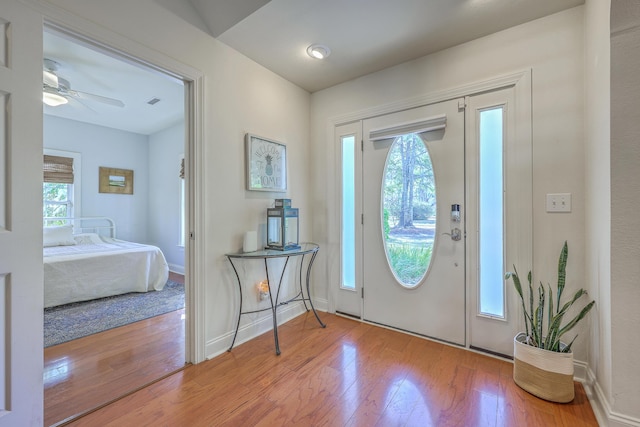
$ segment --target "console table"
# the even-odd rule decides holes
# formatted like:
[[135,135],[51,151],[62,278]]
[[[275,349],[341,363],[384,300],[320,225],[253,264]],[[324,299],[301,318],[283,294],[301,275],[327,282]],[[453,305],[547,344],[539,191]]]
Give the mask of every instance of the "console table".
[[[271,310],[273,318],[273,329],[276,354],[280,354],[278,335],[277,313],[277,309],[282,306],[297,301],[302,301],[308,313],[309,312],[308,302],[319,324],[324,328],[326,325],[322,322],[315,309],[312,302],[309,288],[311,268],[315,258],[319,250],[319,246],[314,243],[302,243],[299,249],[285,250],[286,251],[268,249],[244,253],[237,253],[225,254],[231,264],[237,279],[240,298],[239,311],[235,331],[232,342],[228,350],[229,352],[233,348],[238,332],[240,321],[242,315]],[[242,283],[235,264],[233,260],[257,260],[264,260],[265,273],[268,285],[270,307],[251,311],[243,311],[242,302],[243,298]],[[298,279],[299,291],[296,296],[285,301],[280,301],[280,290],[283,278],[290,259],[300,257],[300,273]],[[276,289],[272,289],[268,260],[273,258],[285,258],[285,262]],[[302,279],[304,262],[305,256],[310,256],[306,271],[306,298],[303,290]]]

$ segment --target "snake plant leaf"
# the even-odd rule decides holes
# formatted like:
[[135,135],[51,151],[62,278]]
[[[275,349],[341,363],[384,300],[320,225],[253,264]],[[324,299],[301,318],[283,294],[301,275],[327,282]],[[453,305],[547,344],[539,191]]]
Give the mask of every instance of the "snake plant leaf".
[[582,296],[587,294],[586,290],[582,289],[581,289],[576,292],[571,300],[564,304],[564,306],[557,312],[562,313],[566,313],[571,306]]
[[[529,297],[529,312],[531,317],[534,317],[533,302],[534,294],[533,296],[532,277],[532,273],[533,272],[529,271],[528,275]],[[532,321],[531,330],[532,328],[532,335],[534,332],[535,326]]]
[[564,289],[566,281],[566,268],[568,256],[568,246],[567,241],[565,241],[559,257],[558,266],[558,272],[557,295],[557,303],[556,305],[559,309],[562,293]]
[[558,337],[559,330],[565,313],[562,312],[554,316],[548,327],[547,337],[547,341],[545,343],[545,348],[549,349],[559,344]]
[[585,317],[588,312],[594,307],[595,301],[592,301],[584,307],[578,315],[558,331],[558,339],[560,339],[563,335],[574,327],[581,319]]
[[529,336],[529,327],[530,321],[528,313],[525,306],[523,293],[521,283],[514,264],[514,272],[507,272],[504,279],[512,279],[517,293],[520,297],[522,305],[524,320],[526,336]]
[[543,285],[538,288],[538,305],[536,309],[535,315],[536,329],[536,338],[538,342],[542,342],[543,332],[543,322],[545,302],[545,291]]
[[548,284],[548,299],[549,303],[548,316],[548,325],[552,325],[552,320],[554,315],[553,310],[554,305],[553,300],[553,292],[551,288],[550,284]]
[[571,350],[572,346],[578,335],[576,335],[571,341],[568,345],[567,344],[561,352],[567,353],[571,352]]

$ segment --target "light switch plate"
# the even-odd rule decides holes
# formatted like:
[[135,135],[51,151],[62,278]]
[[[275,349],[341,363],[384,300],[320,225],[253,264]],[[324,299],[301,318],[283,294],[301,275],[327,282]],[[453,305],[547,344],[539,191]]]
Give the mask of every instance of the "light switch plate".
[[555,193],[551,194],[546,194],[546,212],[571,212],[571,193]]

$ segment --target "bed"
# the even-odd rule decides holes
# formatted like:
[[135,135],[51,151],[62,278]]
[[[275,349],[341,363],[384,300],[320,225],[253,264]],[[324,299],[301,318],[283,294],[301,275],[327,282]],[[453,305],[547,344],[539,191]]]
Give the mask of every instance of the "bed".
[[168,265],[162,251],[157,247],[117,239],[115,225],[111,219],[104,217],[92,218],[45,218],[43,230],[44,288],[44,297],[45,307],[50,307],[132,292],[162,291],[168,279]]

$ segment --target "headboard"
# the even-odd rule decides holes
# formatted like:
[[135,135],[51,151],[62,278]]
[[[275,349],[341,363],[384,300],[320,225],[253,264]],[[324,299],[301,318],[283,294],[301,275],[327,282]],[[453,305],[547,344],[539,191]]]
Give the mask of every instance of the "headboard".
[[43,226],[47,227],[68,225],[72,225],[74,234],[83,233],[94,233],[105,236],[116,238],[116,227],[114,221],[108,217],[79,217],[75,218],[65,217],[45,217],[43,220]]

